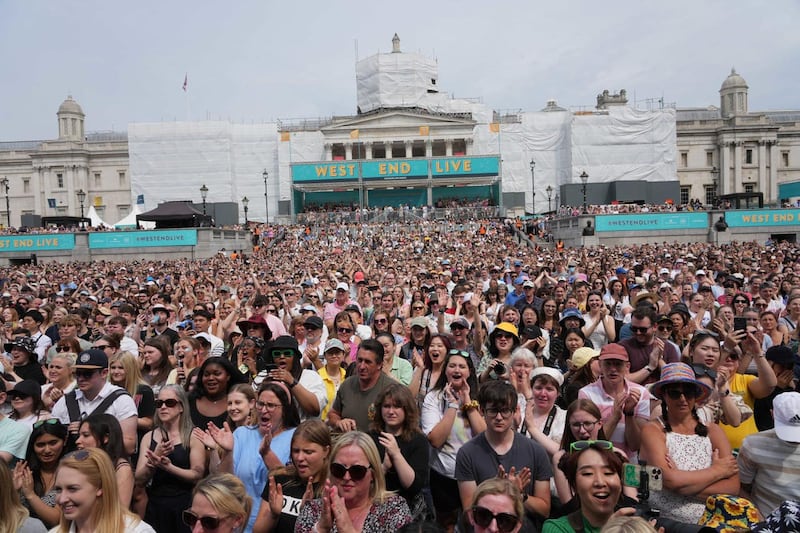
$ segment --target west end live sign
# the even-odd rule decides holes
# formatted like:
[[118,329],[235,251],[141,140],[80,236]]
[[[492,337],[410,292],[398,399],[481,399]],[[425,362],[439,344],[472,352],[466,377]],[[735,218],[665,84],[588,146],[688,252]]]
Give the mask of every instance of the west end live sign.
[[479,157],[459,157],[424,159],[403,159],[325,162],[306,164],[292,164],[292,181],[299,182],[369,179],[395,179],[427,177],[429,174],[434,177],[453,176],[478,176],[497,175],[499,171],[499,158],[495,156],[483,156]]

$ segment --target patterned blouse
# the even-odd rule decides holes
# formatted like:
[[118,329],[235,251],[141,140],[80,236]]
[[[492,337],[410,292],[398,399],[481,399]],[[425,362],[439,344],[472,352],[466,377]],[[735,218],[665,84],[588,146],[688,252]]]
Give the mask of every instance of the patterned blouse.
[[[405,499],[396,495],[387,498],[384,503],[373,503],[363,523],[362,531],[366,533],[391,532],[396,530],[412,521],[411,514]],[[322,510],[322,499],[313,499],[304,505],[297,519],[295,529],[295,533],[312,533],[321,516]],[[338,533],[338,529],[334,523],[331,533]]]

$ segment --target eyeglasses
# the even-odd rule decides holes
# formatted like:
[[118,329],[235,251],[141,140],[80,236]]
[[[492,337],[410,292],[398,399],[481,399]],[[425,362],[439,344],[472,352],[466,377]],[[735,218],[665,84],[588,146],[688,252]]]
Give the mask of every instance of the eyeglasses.
[[696,387],[692,386],[685,386],[683,387],[678,387],[666,388],[662,391],[671,399],[674,400],[678,400],[682,395],[687,399],[692,399],[698,397],[698,391]]
[[255,405],[257,409],[261,410],[262,409],[266,409],[266,410],[271,412],[280,407],[282,407],[282,404],[278,403],[277,404],[273,403],[267,403],[259,401],[257,401]]
[[182,520],[188,527],[193,528],[197,523],[199,521],[204,530],[214,530],[218,529],[223,519],[219,517],[205,516],[199,516],[190,510],[184,510],[182,514]]
[[471,509],[473,521],[482,528],[489,528],[493,520],[496,520],[498,530],[502,533],[509,533],[515,529],[520,520],[517,516],[509,513],[499,513],[495,514],[488,509],[479,506],[475,506]]
[[651,327],[631,326],[631,331],[634,333],[643,334],[648,332],[650,328]]
[[267,309],[267,313],[272,314],[277,314],[277,310],[273,308],[274,309]]
[[767,303],[761,302],[757,302],[759,303],[754,303],[755,307],[759,307],[759,308],[763,307],[767,307],[768,305]]
[[496,338],[505,339],[513,339],[515,336],[513,334],[506,332],[500,332],[496,334]]
[[412,309],[415,310],[424,310],[424,307],[422,306],[413,306]]
[[155,406],[156,408],[160,408],[165,405],[169,408],[173,408],[177,406],[179,402],[178,401],[177,399],[168,399],[164,400],[158,399],[159,400],[155,400]]
[[294,357],[294,353],[296,353],[292,350],[288,349],[286,350],[273,350],[272,349],[271,354],[273,358],[290,358]]
[[358,481],[363,480],[370,468],[371,467],[360,465],[352,465],[348,467],[338,463],[331,463],[330,470],[332,476],[338,479],[343,479],[345,475],[349,472],[352,481]]
[[512,409],[507,407],[498,409],[499,408],[491,408],[491,407],[484,410],[485,415],[490,418],[495,418],[499,413],[504,419],[508,418],[512,415],[513,411]]
[[57,352],[67,352],[71,351],[71,347],[66,345],[57,345],[55,349],[56,349]]
[[112,346],[108,344],[96,345],[98,344],[91,346],[96,349],[104,349],[109,348]]
[[717,377],[717,374],[715,370],[704,365],[698,364],[693,364],[692,367],[697,378],[704,376],[708,376],[712,381],[716,381]]
[[383,323],[387,323],[388,321],[388,319],[384,318],[376,318],[378,319],[374,319],[374,322],[379,324]]
[[665,325],[659,325],[658,328],[659,331],[664,331],[664,332],[668,331],[672,331],[673,327],[672,325],[668,325],[664,324]]
[[569,424],[571,428],[576,431],[584,430],[588,431],[592,429],[596,424],[597,426],[598,421],[585,421],[583,422],[573,422]]
[[352,333],[354,329],[339,327],[337,330],[338,333]]
[[60,420],[56,418],[49,418],[51,419],[42,420],[38,421],[33,424],[33,429],[37,429],[38,428],[45,424],[50,425],[60,424]]
[[76,377],[81,378],[87,379],[92,377],[99,370],[80,369],[75,371],[75,373]]
[[739,299],[738,300],[734,300],[734,304],[744,304],[744,305],[748,304],[747,300]]
[[609,441],[603,440],[582,440],[571,443],[570,448],[570,452],[581,451],[590,448],[596,448],[606,450],[613,450],[613,443]]

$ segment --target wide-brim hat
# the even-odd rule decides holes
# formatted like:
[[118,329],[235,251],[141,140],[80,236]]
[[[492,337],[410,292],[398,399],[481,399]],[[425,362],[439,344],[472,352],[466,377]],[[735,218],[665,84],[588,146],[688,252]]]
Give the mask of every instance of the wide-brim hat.
[[659,297],[656,293],[648,292],[641,292],[634,297],[632,304],[636,308],[643,299],[649,299],[656,303],[659,299]]
[[20,348],[26,351],[27,353],[32,354],[35,352],[36,346],[36,342],[30,337],[26,336],[24,337],[20,337],[11,342],[5,343],[4,346],[6,352],[10,353],[13,348],[16,347]]
[[243,332],[253,327],[260,327],[264,329],[265,333],[264,337],[269,339],[272,335],[272,332],[266,320],[263,316],[259,315],[252,315],[246,320],[241,320],[236,323]]
[[699,403],[707,400],[711,393],[711,388],[704,383],[696,379],[693,369],[688,365],[684,363],[669,363],[664,365],[661,371],[661,379],[652,385],[651,390],[653,395],[663,400],[663,387],[667,385],[678,383],[688,383],[696,386],[698,393],[696,400]]
[[269,351],[278,350],[292,350],[295,358],[300,358],[301,356],[297,339],[289,335],[282,335],[273,340],[272,344],[269,348]]
[[559,324],[564,328],[564,321],[570,318],[574,318],[580,320],[580,327],[583,327],[585,324],[585,320],[582,315],[580,311],[576,308],[567,308],[562,312],[562,316],[559,320]]
[[697,524],[722,533],[731,533],[742,530],[748,531],[762,520],[757,508],[750,500],[738,496],[719,494],[709,496],[706,500],[705,510]]

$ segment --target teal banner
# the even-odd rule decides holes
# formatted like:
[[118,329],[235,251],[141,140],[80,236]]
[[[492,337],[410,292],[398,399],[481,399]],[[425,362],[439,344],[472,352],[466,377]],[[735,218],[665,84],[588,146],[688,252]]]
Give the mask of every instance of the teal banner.
[[428,173],[428,161],[424,159],[404,159],[402,160],[394,160],[366,161],[361,164],[362,172],[363,179],[400,179],[408,177],[427,177]]
[[89,248],[95,249],[104,248],[128,248],[151,247],[182,246],[193,246],[197,244],[197,230],[167,230],[106,232],[89,234]]
[[725,220],[729,227],[752,227],[775,226],[795,226],[800,225],[800,209],[765,209],[763,210],[734,210],[726,211],[725,216]]
[[350,160],[351,161],[331,162],[308,164],[296,164],[292,165],[292,178],[294,182],[309,182],[320,181],[343,180],[357,180],[359,176],[359,166],[357,162]]
[[648,213],[617,215],[601,215],[595,216],[596,231],[601,232],[626,231],[652,231],[690,229],[708,229],[708,214],[700,212],[677,212],[675,213]]
[[32,235],[28,236],[20,235],[4,237],[0,237],[0,252],[27,252],[40,251],[63,250],[72,250],[75,246],[75,239],[74,234],[68,233],[62,234],[50,234]]
[[499,157],[457,157],[433,159],[431,162],[431,171],[433,176],[436,177],[467,175],[497,175],[499,172]]

